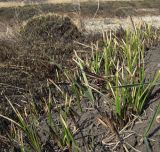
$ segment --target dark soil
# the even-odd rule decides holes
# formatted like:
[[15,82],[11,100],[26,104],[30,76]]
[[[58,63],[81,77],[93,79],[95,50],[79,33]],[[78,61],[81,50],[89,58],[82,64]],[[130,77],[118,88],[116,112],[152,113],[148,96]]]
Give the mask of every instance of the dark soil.
[[[148,106],[145,112],[146,112],[142,117],[142,121],[136,124],[133,128],[134,131],[138,134],[144,134],[144,128],[146,129],[148,126],[149,122],[152,118],[154,114],[155,110],[156,112],[157,107],[160,102],[160,90],[158,85],[154,90],[151,96],[151,98],[148,104]],[[146,66],[147,76],[149,79],[149,80],[153,79],[154,75],[156,74],[158,70],[160,70],[159,64],[160,62],[159,57],[160,59],[160,46],[153,48],[148,51],[147,55],[146,59],[147,58],[146,62],[147,62]],[[154,123],[153,126],[149,135],[150,140],[148,141],[150,142],[151,150],[155,152],[158,152],[160,149],[160,142],[159,144],[160,138],[160,124],[158,124],[154,119]],[[146,145],[143,143],[139,144],[137,144],[137,149],[138,149],[142,151],[146,148]],[[137,137],[137,143],[140,143],[140,137]],[[154,141],[151,140],[152,138]]]
[[[65,77],[63,74],[64,67],[65,68],[71,69],[73,65],[71,58],[72,58],[73,50],[83,49],[83,47],[76,47],[79,46],[72,41],[79,41],[85,43],[87,37],[85,37],[71,21],[69,17],[63,17],[52,14],[36,17],[28,21],[28,23],[21,29],[19,34],[15,35],[12,39],[16,41],[11,41],[10,39],[0,40],[0,98],[1,100],[0,113],[13,119],[17,121],[17,116],[13,111],[7,100],[9,99],[13,104],[20,112],[24,113],[24,108],[31,109],[27,106],[29,106],[31,101],[35,101],[36,106],[42,121],[39,123],[45,126],[40,128],[39,129],[39,135],[44,143],[46,142],[46,145],[44,145],[44,150],[52,151],[53,149],[53,144],[49,145],[48,134],[45,138],[44,132],[47,128],[43,109],[44,105],[43,100],[45,97],[48,101],[49,88],[47,84],[47,79],[51,79],[57,82],[65,82]],[[19,147],[17,144],[8,137],[11,127],[10,123],[6,120],[1,118],[0,125],[0,151],[18,151]],[[59,100],[59,104],[62,104],[60,97],[61,96],[54,87],[51,89],[54,96]],[[91,43],[88,41],[95,39],[90,36],[90,40],[88,38],[87,43]],[[58,80],[56,76],[56,72],[59,72]],[[54,146],[55,151],[58,149]],[[59,46],[59,50],[55,49]],[[40,44],[44,44],[40,46]],[[51,149],[48,147],[52,147]]]
[[21,36],[20,38],[25,45],[34,53],[38,53],[43,52],[40,54],[45,54],[42,56],[50,56],[51,60],[56,54],[57,56],[60,55],[62,60],[64,54],[66,56],[70,56],[73,51],[74,45],[74,41],[78,41],[78,39],[82,39],[82,35],[77,28],[70,19],[69,17],[64,17],[57,15],[53,14],[49,14],[47,15],[42,15],[31,19],[21,28],[20,32]]

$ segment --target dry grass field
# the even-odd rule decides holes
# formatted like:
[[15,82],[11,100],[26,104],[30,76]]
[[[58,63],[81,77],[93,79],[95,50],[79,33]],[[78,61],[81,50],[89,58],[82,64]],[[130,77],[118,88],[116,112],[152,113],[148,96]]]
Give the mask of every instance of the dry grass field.
[[[60,4],[67,3],[76,4],[86,2],[92,3],[95,2],[99,3],[98,2],[113,1],[126,1],[130,2],[131,1],[139,1],[137,0],[96,0],[98,1],[92,0],[43,0],[45,1],[40,1],[40,3],[47,3]],[[27,2],[18,2],[18,1],[16,2],[12,1],[0,2],[0,7],[12,7],[19,6],[23,6],[29,3],[39,3],[38,0],[37,1],[29,2],[25,1]]]

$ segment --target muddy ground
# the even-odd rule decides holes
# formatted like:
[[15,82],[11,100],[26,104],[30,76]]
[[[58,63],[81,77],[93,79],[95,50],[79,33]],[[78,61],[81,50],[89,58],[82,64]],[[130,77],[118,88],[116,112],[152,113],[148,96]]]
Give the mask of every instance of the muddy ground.
[[[32,6],[0,8],[0,54],[1,52],[0,61],[0,113],[13,118],[14,114],[5,98],[6,95],[14,104],[21,111],[33,97],[37,102],[47,95],[46,79],[54,77],[54,71],[50,66],[45,63],[48,59],[44,58],[40,60],[44,62],[42,67],[42,62],[35,62],[35,55],[26,53],[24,47],[17,43],[18,36],[17,32],[22,24],[35,15],[51,12],[70,16],[82,33],[84,32],[83,38],[78,39],[79,42],[89,44],[93,41],[95,42],[99,40],[102,36],[93,36],[96,34],[101,32],[101,29],[106,30],[116,28],[120,26],[127,28],[132,26],[129,18],[131,15],[137,24],[141,20],[152,23],[158,28],[160,24],[160,2],[157,1],[153,2],[148,1],[146,2],[141,1],[139,2],[102,2],[96,14],[97,7],[97,3],[90,4],[86,3],[81,3],[81,15],[79,12],[78,7],[71,4],[43,4]],[[100,152],[111,151],[107,147],[108,143],[113,143],[113,147],[118,143],[108,138],[112,135],[107,128],[97,123],[98,112],[89,105],[84,103],[85,111],[82,115],[78,110],[78,114],[81,115],[78,122],[86,141],[92,146],[90,151],[95,151]],[[121,134],[125,140],[127,147],[130,151],[140,151],[142,152],[147,151],[146,146],[143,142],[142,139],[144,131],[153,115],[156,108],[160,101],[159,86],[154,91],[150,100],[150,103],[143,114],[139,117],[135,117],[134,125],[130,124],[126,130],[122,130]],[[146,70],[148,74],[148,78],[152,79],[152,74],[160,68],[160,48],[159,44],[157,44],[151,48],[148,48],[146,59]],[[15,143],[10,141],[7,137],[7,132],[10,128],[8,122],[0,118],[0,151],[17,151],[19,150]],[[150,134],[150,145],[153,152],[160,152],[160,128],[158,123],[154,122],[154,125]],[[41,125],[44,126],[41,130],[43,140],[47,142],[48,135],[44,136],[43,134],[47,129],[45,120],[42,118]],[[105,108],[110,109],[103,104],[108,100],[108,96],[99,98],[99,103],[102,108],[102,112]],[[49,144],[46,144],[46,151],[59,151],[54,147]],[[80,144],[83,144],[81,140],[81,134],[77,133],[75,137]],[[83,50],[85,48],[79,48],[75,47],[75,49]],[[67,62],[67,66],[73,66],[72,64]],[[72,58],[67,56],[69,62]],[[123,151],[122,149],[114,150],[115,151]],[[91,34],[92,37],[87,35]],[[41,117],[44,117],[42,113]]]

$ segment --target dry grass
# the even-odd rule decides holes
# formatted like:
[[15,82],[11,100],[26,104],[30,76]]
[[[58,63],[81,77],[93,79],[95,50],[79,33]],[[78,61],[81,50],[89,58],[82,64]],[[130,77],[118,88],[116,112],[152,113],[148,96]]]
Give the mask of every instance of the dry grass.
[[[96,2],[93,0],[47,0],[42,3],[70,3],[77,4],[79,2]],[[22,6],[27,5],[23,2],[0,2],[0,8],[3,7],[11,7]],[[138,1],[136,0],[99,0],[100,2],[109,1]],[[34,1],[33,3],[35,3]]]
[[11,7],[22,6],[26,5],[22,2],[0,2],[0,8],[5,7]]
[[[95,2],[95,0],[47,0],[48,3],[72,3],[85,2]],[[103,2],[104,1],[136,1],[134,0],[99,0],[99,1]],[[98,2],[98,0],[96,1]]]

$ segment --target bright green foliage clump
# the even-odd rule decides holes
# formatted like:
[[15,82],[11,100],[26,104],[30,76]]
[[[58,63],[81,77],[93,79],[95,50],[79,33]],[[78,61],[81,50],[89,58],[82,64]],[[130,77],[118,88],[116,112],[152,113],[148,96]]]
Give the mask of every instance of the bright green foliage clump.
[[[94,75],[96,75],[96,78],[103,80],[103,90],[97,90],[98,93],[104,91],[104,86],[106,92],[110,93],[115,102],[115,113],[117,117],[124,121],[128,120],[131,115],[129,113],[141,114],[145,105],[146,105],[150,94],[152,91],[156,83],[160,76],[159,72],[155,77],[155,79],[150,81],[151,82],[146,82],[145,61],[145,51],[146,45],[150,45],[152,44],[147,44],[153,40],[149,40],[152,36],[154,31],[150,26],[146,25],[143,27],[134,27],[134,31],[128,30],[123,32],[123,38],[120,40],[116,33],[107,33],[104,40],[105,45],[102,51],[98,50],[92,53],[91,60],[82,61],[78,56],[76,60],[81,70],[83,76],[85,86],[90,90],[92,88],[92,92],[96,90],[91,87],[94,84],[89,84],[89,81],[93,83],[88,76],[88,71]],[[90,92],[90,96],[91,98],[91,90]],[[92,102],[94,100],[90,98]]]

